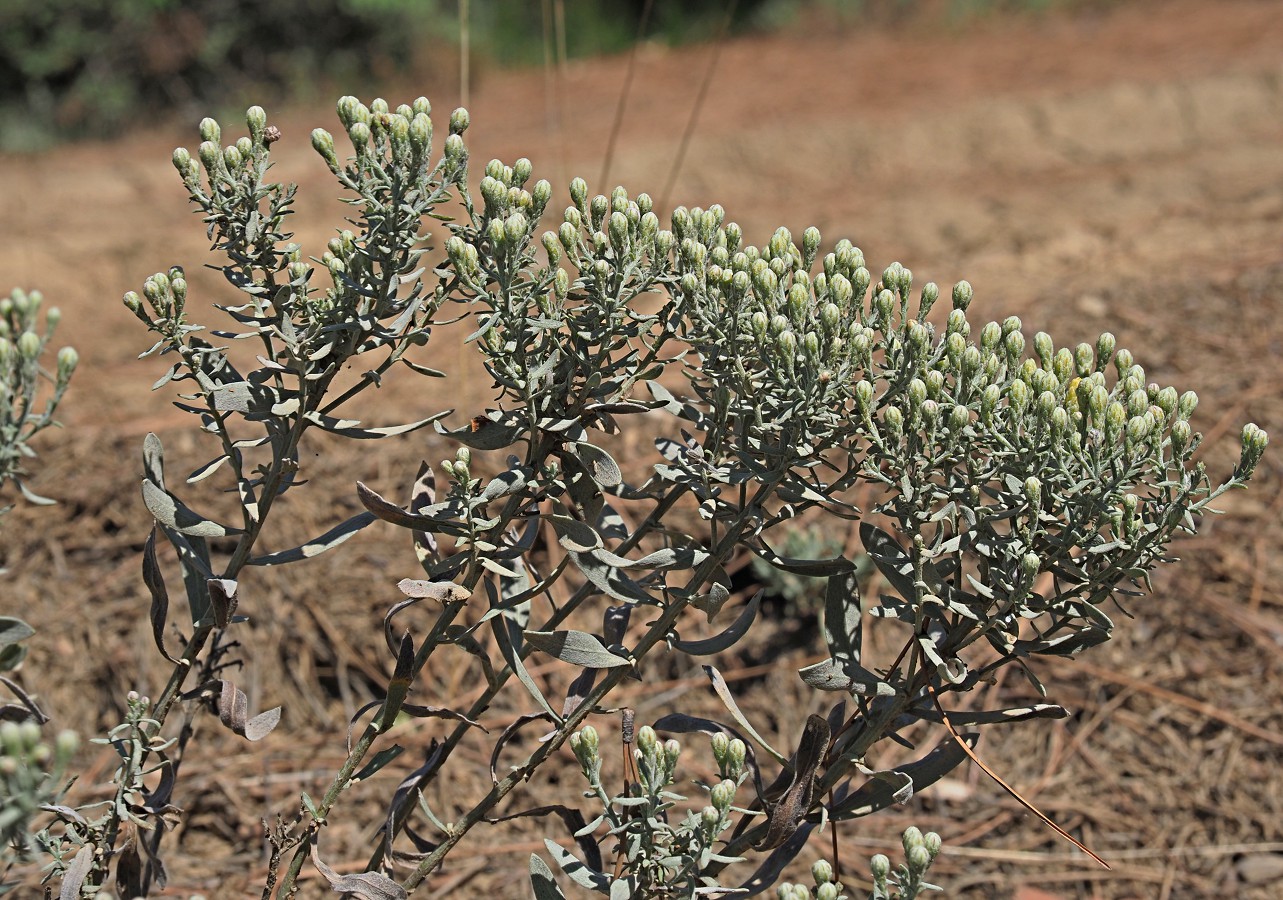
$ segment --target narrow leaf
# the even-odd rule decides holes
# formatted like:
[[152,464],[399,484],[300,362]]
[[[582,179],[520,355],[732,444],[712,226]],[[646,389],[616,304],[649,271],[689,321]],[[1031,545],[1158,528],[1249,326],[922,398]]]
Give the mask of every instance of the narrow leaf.
[[764,591],[759,590],[750,600],[735,622],[718,635],[703,640],[676,640],[672,642],[673,648],[694,656],[719,653],[734,645],[745,635],[755,619]]
[[630,660],[609,650],[596,635],[574,630],[562,630],[549,632],[529,631],[524,633],[525,640],[531,646],[560,660],[577,666],[597,668],[610,668],[631,665]]
[[341,894],[354,894],[366,900],[406,900],[408,895],[404,888],[383,874],[375,872],[367,872],[359,874],[340,875],[328,866],[320,858],[315,833],[311,841],[311,858],[314,865],[325,879],[333,892]]
[[196,513],[171,494],[151,480],[145,479],[142,483],[142,493],[145,504],[155,519],[164,525],[168,526],[185,535],[207,538],[217,538],[240,534],[242,530],[232,527],[219,524]]
[[551,870],[541,857],[536,854],[531,854],[529,868],[533,892],[535,900],[567,900],[556,882]]
[[249,559],[249,565],[264,566],[278,565],[313,558],[343,543],[376,519],[374,514],[367,511],[350,518],[323,534],[298,547]]
[[781,764],[787,765],[787,759],[780,752],[776,750],[758,733],[739,709],[723,677],[713,665],[706,665],[702,667],[710,679],[714,690],[741,729]]

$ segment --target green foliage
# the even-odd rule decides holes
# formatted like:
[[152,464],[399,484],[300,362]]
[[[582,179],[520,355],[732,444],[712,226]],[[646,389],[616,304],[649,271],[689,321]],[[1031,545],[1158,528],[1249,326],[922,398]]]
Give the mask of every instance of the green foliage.
[[[41,358],[61,318],[60,312],[55,306],[44,313],[42,324],[40,311],[44,298],[39,291],[26,292],[15,287],[9,297],[0,299],[0,487],[11,481],[29,502],[47,504],[54,502],[34,494],[23,483],[23,460],[36,456],[29,442],[40,431],[57,424],[53,416],[66,391],[79,359],[76,350],[64,346],[57,354],[54,372],[50,372],[41,365]],[[52,388],[52,393],[46,393],[45,384]]]
[[67,773],[78,744],[75,734],[69,731],[60,732],[52,747],[42,740],[40,726],[36,721],[17,722],[6,720],[0,722],[0,794],[4,799],[0,809],[0,894],[5,893],[4,870],[32,855],[39,846],[29,832],[30,822],[43,806],[59,803],[65,792]]
[[[558,816],[572,828],[576,852],[549,841],[552,863],[572,882],[615,898],[769,888],[822,822],[833,826],[904,802],[964,762],[980,728],[1067,713],[1054,704],[948,713],[945,706],[1001,669],[1040,655],[1073,655],[1112,636],[1105,606],[1138,592],[1177,533],[1194,531],[1216,498],[1250,479],[1268,437],[1246,425],[1238,468],[1217,484],[1195,457],[1194,395],[1154,384],[1112,336],[1061,350],[1042,332],[1027,344],[1018,318],[972,326],[970,284],[953,286],[945,316],[929,317],[942,292],[896,262],[876,276],[849,240],[823,253],[820,232],[778,230],[759,248],[717,207],[675,210],[665,229],[648,194],[595,194],[575,178],[557,228],[540,230],[554,192],[525,159],[489,162],[475,194],[469,189],[466,110],[454,110],[439,152],[428,100],[398,106],[343,97],[336,108],[350,155],[322,128],[310,141],[347,196],[352,216],[320,254],[309,258],[284,229],[295,188],[268,181],[272,148],[281,137],[258,106],[246,111],[246,134],[231,140],[213,118],[202,121],[198,151],[175,150],[172,161],[207,228],[232,295],[217,329],[195,321],[182,268],[156,273],[123,301],[156,340],[145,354],[173,361],[156,386],[172,384],[215,450],[180,486],[168,475],[159,438],[144,440],[143,500],[156,522],[142,559],[155,644],[173,670],[155,700],[131,695],[128,721],[110,737],[121,755],[114,798],[93,814],[58,808],[39,838],[71,891],[91,892],[108,880],[123,833],[146,829],[145,859],[125,870],[131,895],[148,894],[181,789],[173,765],[197,731],[169,721],[214,707],[223,726],[253,742],[278,726],[280,709],[251,716],[233,677],[241,579],[332,550],[377,518],[403,529],[413,554],[384,619],[389,683],[356,717],[346,759],[324,793],[268,829],[270,884],[287,897],[309,859],[335,891],[399,899],[416,888],[516,789],[568,743],[588,783],[593,819],[566,803],[514,813]],[[611,708],[610,694],[654,652],[712,658],[752,635],[759,597],[705,635],[729,599],[727,565],[747,552],[788,574],[824,578],[823,633],[830,658],[797,674],[827,698],[798,734],[769,735],[747,718],[715,665],[704,666],[726,722],[671,711],[634,733],[632,711]],[[368,441],[431,426],[457,446],[453,457],[408,475],[406,506],[357,484],[364,511],[300,546],[268,553],[259,546],[266,520],[304,480],[305,443],[318,431]],[[394,374],[440,378],[428,362],[456,322],[494,381],[494,404],[448,429],[440,412],[378,428],[352,417],[352,401]],[[356,781],[369,781],[402,752],[397,724],[416,716],[445,719],[450,732],[390,794],[386,823],[362,872],[342,876],[324,862],[318,841]],[[897,624],[903,649],[891,667],[871,669],[862,660],[864,608],[851,558],[794,559],[775,550],[797,520],[858,521],[862,545],[887,588],[868,612]],[[529,710],[492,740],[492,788],[445,816],[429,806],[422,787],[448,777],[454,753],[504,691]],[[414,691],[431,656],[449,646],[467,654],[483,692],[464,710],[424,704]],[[707,733],[720,780],[693,809],[675,789],[681,744],[660,734]],[[865,766],[871,750],[918,721],[950,728],[930,754],[893,757],[883,772]],[[877,889],[915,897],[936,843],[906,834],[906,867]],[[601,728],[620,715],[626,777],[620,790],[603,784]],[[217,484],[242,501],[235,522],[200,514],[185,495]],[[168,543],[180,567],[187,608],[174,625],[159,549]],[[576,673],[565,696],[550,696],[526,666],[555,659]],[[637,427],[654,449],[614,459],[610,435]],[[538,898],[561,896],[554,868],[536,857],[530,871]],[[416,829],[438,832],[402,872],[393,863]],[[241,373],[230,350],[238,342],[254,348],[253,368]],[[403,627],[399,615],[414,606],[429,623]],[[831,874],[817,878],[817,895],[838,896]],[[756,867],[749,879],[727,871],[739,859]],[[857,509],[852,497],[873,490],[873,508]],[[537,721],[544,737],[522,742],[522,730]]]
[[191,112],[225,105],[252,91],[273,96],[305,89],[310,84],[357,80],[407,64],[423,33],[420,4],[406,0],[376,5],[358,0],[290,0],[263,4],[246,0],[208,0],[197,5],[170,0],[9,0],[0,6],[0,93],[1,149],[30,149],[57,137],[111,135],[128,122],[167,111]]

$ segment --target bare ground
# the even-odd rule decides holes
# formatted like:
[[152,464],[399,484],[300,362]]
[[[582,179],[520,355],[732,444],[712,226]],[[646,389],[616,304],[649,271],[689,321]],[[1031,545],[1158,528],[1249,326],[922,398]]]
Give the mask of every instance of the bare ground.
[[[964,30],[807,27],[727,44],[672,197],[661,195],[711,47],[643,51],[610,181],[687,205],[721,202],[759,244],[776,225],[819,225],[828,242],[850,236],[876,267],[898,258],[922,281],[972,281],[979,316],[1016,315],[1068,345],[1110,329],[1158,381],[1197,389],[1211,469],[1225,473],[1237,457],[1237,427],[1249,419],[1278,434],[1283,418],[1278,362],[1283,336],[1283,4],[1245,0],[1206,2],[1138,2],[1082,15],[984,23]],[[987,761],[1031,800],[1112,862],[1113,871],[1093,869],[978,772],[965,770],[900,811],[842,831],[846,865],[889,846],[907,821],[941,831],[948,850],[933,872],[952,897],[1004,897],[1038,888],[1057,897],[1279,897],[1283,874],[1283,598],[1279,598],[1283,471],[1270,453],[1251,491],[1226,498],[1227,513],[1178,548],[1185,562],[1162,575],[1109,645],[1075,663],[1046,662],[1039,671],[1074,717],[991,732],[980,747]],[[118,299],[149,273],[179,262],[188,268],[197,298],[219,298],[217,277],[199,271],[205,240],[166,159],[175,144],[195,145],[194,131],[144,129],[122,140],[0,160],[5,232],[0,267],[13,282],[40,288],[67,312],[63,335],[82,350],[83,366],[66,409],[67,432],[45,441],[36,489],[64,501],[52,510],[18,510],[5,522],[9,574],[3,603],[40,629],[24,673],[66,725],[88,733],[118,720],[125,690],[156,691],[165,673],[148,634],[138,556],[148,523],[136,493],[140,436],[159,430],[176,465],[200,463],[200,448],[164,395],[147,393],[158,367],[133,358],[148,343]],[[252,747],[206,723],[186,764],[179,802],[189,813],[171,852],[169,896],[245,897],[263,877],[259,818],[295,808],[298,790],[317,792],[342,758],[344,720],[386,677],[377,622],[415,563],[399,534],[374,528],[331,556],[248,580],[245,685],[254,708],[285,704],[286,726]],[[527,157],[556,184],[581,173],[595,190],[626,60],[574,63],[566,74],[560,118],[540,73],[489,72],[473,90],[473,159]],[[428,437],[395,444],[322,447],[278,540],[314,534],[355,510],[354,479],[399,493],[421,456],[435,461],[449,449]],[[754,656],[722,661],[772,735],[797,733],[813,701],[793,673],[816,649],[784,621]],[[434,892],[526,896],[522,870],[541,833],[529,823],[488,829],[434,883]],[[319,249],[342,211],[305,135],[334,114],[300,106],[272,116],[281,126],[280,177],[300,182],[299,240]],[[372,420],[450,404],[465,418],[486,402],[485,383],[478,381],[433,394],[417,385],[388,385],[370,411]],[[672,709],[714,711],[700,673],[674,669],[656,694],[628,696],[643,720]],[[326,830],[326,856],[356,864],[366,856],[375,806],[354,804],[355,817]],[[488,747],[477,741],[440,804],[462,803],[486,790]],[[417,688],[434,702],[469,697],[472,685],[444,666]],[[441,120],[458,93],[452,84],[387,86],[388,97],[432,96]],[[536,783],[513,804],[545,802],[574,788]],[[1028,694],[1012,679],[977,700],[990,707]],[[102,789],[111,761],[98,754],[80,796]],[[521,709],[498,706],[486,723],[502,725]],[[390,785],[375,780],[362,797],[386,797]],[[459,353],[449,349],[435,365],[451,370]]]

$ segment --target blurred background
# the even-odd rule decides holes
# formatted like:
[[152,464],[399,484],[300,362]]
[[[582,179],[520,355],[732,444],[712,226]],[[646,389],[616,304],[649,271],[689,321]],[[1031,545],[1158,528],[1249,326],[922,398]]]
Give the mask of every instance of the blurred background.
[[[152,272],[183,264],[197,304],[230,300],[220,275],[201,269],[209,245],[168,159],[174,146],[196,147],[198,120],[214,114],[230,140],[243,132],[243,108],[257,102],[284,134],[273,152],[280,180],[299,182],[295,238],[314,256],[343,221],[338,187],[307,141],[312,127],[337,128],[333,102],[343,93],[400,103],[428,95],[438,123],[466,102],[474,179],[489,158],[529,157],[564,207],[569,178],[582,175],[593,192],[649,191],[663,215],[675,206],[720,203],[759,245],[780,225],[821,228],[826,249],[844,237],[861,247],[875,272],[898,259],[922,282],[972,282],[977,322],[1014,314],[1068,346],[1111,330],[1157,381],[1200,391],[1199,427],[1214,475],[1232,468],[1243,421],[1281,434],[1283,403],[1283,3],[1266,0],[421,0],[5,0],[0,18],[0,278],[40,291],[66,314],[60,333],[83,357],[61,415],[67,430],[41,436],[33,488],[61,505],[13,512],[0,538],[8,573],[0,609],[18,611],[39,630],[24,672],[65,726],[88,735],[119,720],[126,690],[154,691],[165,673],[152,650],[138,560],[149,522],[136,493],[142,435],[158,431],[178,467],[208,456],[167,391],[148,392],[161,367],[135,357],[150,344],[119,300]],[[1283,598],[1283,490],[1278,452],[1268,452],[1251,490],[1225,497],[1225,515],[1173,549],[1184,559],[1120,616],[1116,640],[1079,661],[1040,661],[1039,674],[1073,717],[989,732],[979,751],[1010,783],[1115,866],[1097,870],[981,775],[966,768],[903,808],[844,829],[846,868],[894,846],[905,823],[940,831],[947,849],[933,873],[951,898],[1277,898],[1283,888]],[[285,726],[253,747],[205,724],[177,801],[188,813],[172,847],[168,896],[241,897],[262,881],[261,817],[294,809],[299,790],[315,791],[342,758],[345,715],[375,693],[386,675],[377,622],[415,562],[401,535],[374,526],[329,557],[252,575],[245,683],[254,710],[284,703]],[[368,446],[323,442],[276,540],[314,535],[355,511],[354,480],[400,497],[419,462],[453,453],[433,434]],[[817,652],[812,607],[791,587],[756,645],[719,662],[774,734],[797,734],[814,701],[794,672]],[[479,832],[433,888],[525,897],[527,888],[509,877],[541,843],[538,822]],[[459,423],[487,405],[490,386],[481,378],[430,385],[393,379],[367,407],[374,425],[451,405]],[[672,671],[660,698],[627,697],[643,717],[716,709],[699,672]],[[327,832],[329,858],[361,861],[393,770],[365,794],[372,804]],[[473,768],[450,787],[466,798],[486,789],[488,747],[477,743]],[[418,687],[427,696],[465,701],[471,686],[442,671]],[[1029,686],[1003,681],[976,694],[987,708],[1029,697]],[[80,800],[101,791],[111,769],[110,753],[89,759]],[[465,350],[433,342],[437,369],[476,371]],[[512,808],[567,794],[555,785],[531,785]]]

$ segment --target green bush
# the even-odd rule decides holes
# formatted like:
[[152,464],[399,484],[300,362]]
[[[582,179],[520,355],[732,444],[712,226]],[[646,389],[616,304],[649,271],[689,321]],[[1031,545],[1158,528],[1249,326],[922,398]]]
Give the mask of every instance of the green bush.
[[[267,180],[278,132],[258,106],[246,111],[246,134],[234,138],[205,118],[196,152],[179,147],[171,159],[207,228],[229,289],[217,329],[196,320],[183,268],[156,272],[123,301],[155,343],[143,354],[168,364],[157,386],[174,385],[212,455],[185,479],[175,478],[156,435],[144,439],[142,498],[155,523],[142,555],[154,642],[169,674],[150,696],[130,692],[127,718],[105,738],[119,754],[113,795],[75,810],[53,806],[35,837],[66,897],[91,895],[114,874],[121,894],[144,897],[153,887],[185,787],[174,766],[198,731],[177,722],[210,709],[231,732],[255,742],[280,725],[280,709],[251,714],[237,678],[237,630],[254,610],[240,586],[261,568],[304,563],[379,519],[403,530],[406,565],[385,614],[387,688],[358,711],[344,761],[320,796],[303,795],[265,829],[270,855],[265,895],[288,896],[309,861],[335,891],[398,899],[424,884],[458,844],[505,817],[554,816],[569,827],[529,864],[535,896],[552,900],[569,884],[613,897],[699,897],[725,888],[772,886],[822,822],[833,828],[906,801],[969,759],[982,729],[1068,713],[1055,703],[977,710],[959,697],[1040,655],[1073,656],[1112,637],[1108,608],[1140,592],[1178,534],[1193,532],[1218,497],[1250,480],[1269,438],[1253,424],[1242,428],[1239,465],[1221,482],[1207,475],[1190,422],[1198,397],[1154,382],[1112,335],[1061,349],[1043,332],[1027,340],[1018,317],[972,322],[973,288],[963,281],[944,292],[895,262],[876,275],[857,246],[780,229],[756,247],[720,206],[675,210],[665,229],[647,193],[594,194],[576,177],[555,229],[542,230],[554,193],[526,159],[490,161],[472,191],[465,110],[454,110],[439,149],[427,99],[399,106],[341,98],[339,139],[318,127],[310,140],[351,205],[345,226],[311,257],[284,231],[296,188]],[[823,577],[823,660],[796,673],[822,708],[795,733],[774,734],[746,716],[714,662],[754,633],[760,596],[729,614],[728,565],[748,553],[789,574]],[[260,546],[265,523],[308,478],[306,445],[319,433],[371,441],[430,427],[453,444],[453,456],[405,475],[405,504],[356,483],[363,511],[297,547],[270,551]],[[456,428],[443,424],[450,411],[416,410],[412,421],[378,428],[357,419],[352,402],[390,377],[445,377],[430,364],[455,324],[493,379],[493,407],[464,410]],[[408,718],[441,718],[449,731],[416,770],[388,777],[385,822],[359,872],[340,875],[324,861],[325,824],[346,813],[353,784],[372,781],[406,750],[400,728]],[[715,720],[674,707],[645,725],[611,702],[622,682],[648,678],[647,658],[699,659],[726,713]],[[448,810],[433,809],[422,787],[449,778],[457,751],[502,693],[526,710],[499,734],[489,734],[492,784]],[[777,552],[796,521],[853,522],[885,592],[864,607],[854,558],[795,559]],[[917,897],[939,840],[909,829],[903,867],[872,859],[874,898]],[[588,790],[553,805],[494,813],[556,755],[578,763]],[[439,651],[470,666],[483,693],[464,709],[421,694],[419,675]],[[872,668],[862,654],[865,615],[883,618],[903,649],[889,666]],[[219,486],[241,501],[227,521],[199,512],[192,496]],[[711,784],[681,774],[688,747],[708,747],[719,777]],[[557,661],[567,676],[565,693],[551,696],[526,666]],[[921,757],[899,732],[918,723],[945,731]],[[842,897],[837,860],[815,871],[816,896]],[[624,759],[622,785],[601,777],[607,745]],[[637,439],[621,466],[610,437],[628,428]],[[183,577],[167,580],[158,555],[168,545]],[[252,369],[239,371],[233,345],[253,347]]]

